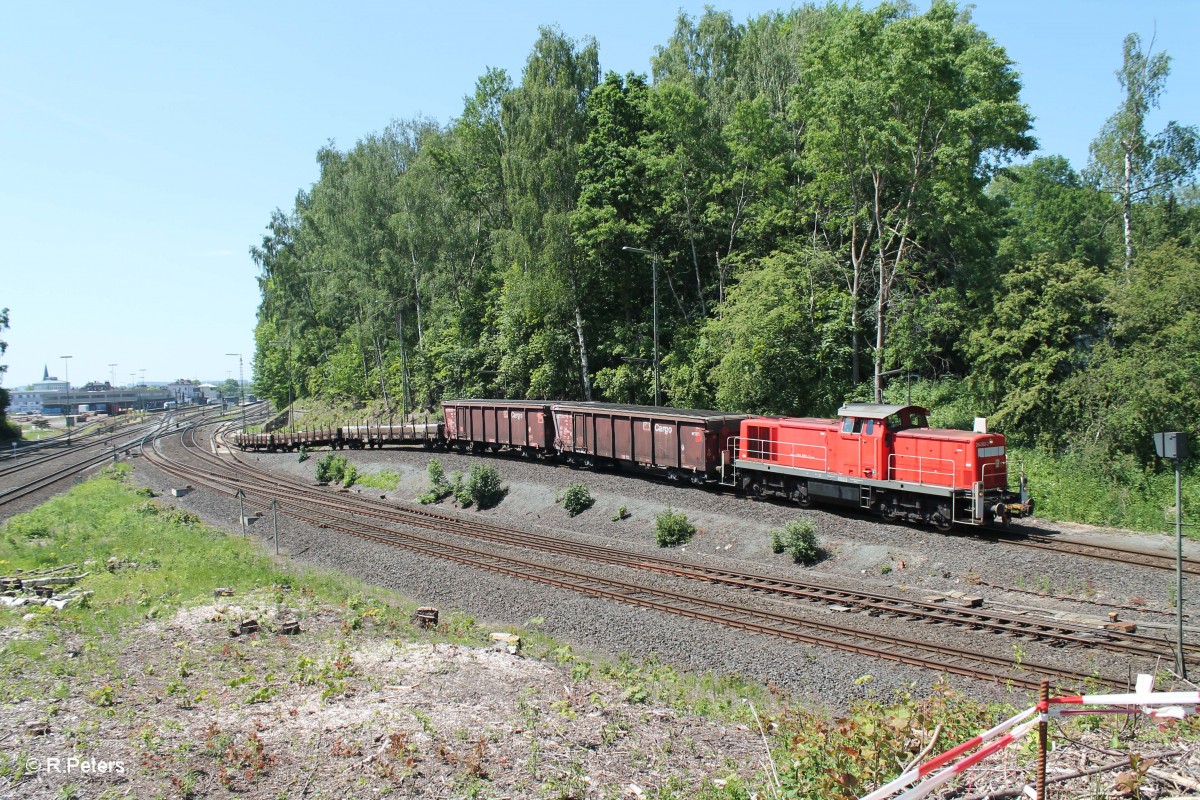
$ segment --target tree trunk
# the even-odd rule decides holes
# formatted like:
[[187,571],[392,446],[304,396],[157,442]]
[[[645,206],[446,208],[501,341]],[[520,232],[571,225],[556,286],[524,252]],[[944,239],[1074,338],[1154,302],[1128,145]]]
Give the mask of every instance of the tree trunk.
[[877,323],[876,348],[874,367],[874,398],[876,403],[882,403],[882,366],[884,338],[885,298],[884,263],[881,252],[879,268],[879,291],[877,300],[876,319]]
[[577,301],[574,306],[575,324],[578,339],[581,369],[581,376],[585,400],[591,401],[592,399],[586,343],[580,306]]
[[381,387],[382,398],[385,404],[385,408],[390,416],[391,412],[391,404],[387,389],[384,365],[382,359],[380,343],[378,334],[373,331],[372,334],[373,340],[373,344],[376,356],[377,367],[379,371],[379,380]]
[[1124,267],[1127,277],[1131,268],[1133,256],[1132,231],[1132,147],[1131,143],[1125,142],[1124,147],[1124,178],[1122,186],[1122,190],[1125,254]]
[[[423,334],[421,318],[421,308],[419,296],[419,286],[418,277],[414,269],[413,279],[414,287],[414,302],[416,314],[416,322],[418,338],[418,347],[423,343]],[[414,259],[414,268],[416,265]]]
[[409,397],[409,383],[403,329],[403,311],[401,307],[397,307],[397,313],[396,326],[400,350],[401,368],[401,405],[402,415],[407,414],[410,408]]

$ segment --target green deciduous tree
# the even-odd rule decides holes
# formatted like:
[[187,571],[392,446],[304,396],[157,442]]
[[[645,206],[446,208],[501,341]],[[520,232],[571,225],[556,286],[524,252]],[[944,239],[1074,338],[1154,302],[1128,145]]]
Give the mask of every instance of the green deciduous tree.
[[1200,383],[1200,259],[1195,251],[1169,244],[1136,255],[1128,280],[1117,282],[1105,304],[1111,323],[1111,338],[1098,345],[1090,355],[1090,369],[1067,383],[1064,389],[1077,405],[1081,432],[1107,450],[1134,453],[1147,460],[1153,455],[1152,433],[1165,430],[1188,430],[1200,433],[1200,394],[1196,390]]
[[847,329],[850,323],[851,299],[831,278],[836,274],[831,255],[818,250],[795,253],[777,253],[761,261],[756,268],[745,270],[738,285],[732,289],[719,317],[709,320],[703,329],[703,338],[718,355],[712,372],[717,388],[715,398],[718,408],[776,414],[834,412],[850,387]]
[[973,235],[987,213],[983,188],[1006,158],[1033,149],[1029,114],[1018,98],[1019,83],[1006,53],[950,4],[938,2],[924,15],[913,15],[908,7],[884,3],[870,13],[854,7],[838,12],[829,32],[810,49],[802,86],[797,89],[797,111],[805,120],[805,166],[813,176],[814,194],[827,228],[836,236],[852,264],[848,284],[857,304],[870,265],[875,283],[875,397],[880,399],[889,310],[896,284],[920,274],[938,250]]
[[995,179],[990,192],[1003,203],[1003,232],[998,255],[1006,266],[1027,262],[1038,256],[1045,256],[1056,263],[1074,260],[1102,268],[1109,263],[1111,246],[1105,230],[1113,209],[1110,197],[1085,184],[1063,156],[1036,157],[1028,164],[1009,168]]
[[1065,434],[1069,427],[1061,414],[1066,405],[1062,396],[1064,384],[1086,366],[1092,345],[1102,336],[1107,283],[1097,268],[1074,262],[1054,262],[1041,255],[1029,263],[1018,265],[1004,276],[990,316],[984,318],[966,337],[966,350],[972,363],[971,384],[993,413],[1000,430],[1024,431],[1028,437],[1053,440]]
[[569,221],[578,199],[579,148],[586,134],[586,98],[599,81],[598,50],[593,39],[578,45],[558,31],[543,27],[526,64],[521,85],[504,96],[501,118],[509,139],[502,163],[513,226],[508,255],[532,290],[525,296],[538,302],[526,310],[539,315],[548,314],[551,328],[566,324],[572,328],[577,343],[578,384],[585,399],[592,398],[588,347],[583,308],[590,284],[587,266],[574,246]]
[[1164,53],[1152,53],[1152,45],[1143,52],[1140,36],[1131,33],[1124,41],[1122,67],[1115,73],[1125,95],[1119,109],[1106,123],[1100,134],[1091,144],[1089,175],[1098,185],[1118,198],[1123,210],[1124,267],[1127,272],[1131,267],[1134,255],[1133,208],[1136,200],[1174,188],[1179,182],[1193,177],[1200,160],[1200,132],[1193,126],[1182,126],[1172,120],[1158,135],[1150,136],[1145,132],[1145,119],[1150,110],[1158,108],[1169,72],[1170,58]]

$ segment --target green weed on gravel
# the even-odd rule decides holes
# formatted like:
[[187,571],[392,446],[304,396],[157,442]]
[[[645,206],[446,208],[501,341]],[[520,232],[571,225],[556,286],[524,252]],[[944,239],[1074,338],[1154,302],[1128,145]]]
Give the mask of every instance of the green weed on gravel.
[[388,491],[392,491],[396,489],[399,483],[400,475],[396,472],[389,470],[384,470],[374,473],[358,473],[356,483],[361,486]]

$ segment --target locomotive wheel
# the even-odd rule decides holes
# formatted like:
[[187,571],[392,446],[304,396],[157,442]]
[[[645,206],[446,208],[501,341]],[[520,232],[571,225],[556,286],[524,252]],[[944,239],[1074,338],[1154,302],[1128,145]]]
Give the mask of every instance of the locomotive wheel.
[[932,520],[935,526],[939,531],[946,532],[950,531],[953,526],[953,520],[949,507],[943,504],[938,506],[937,510],[932,516]]
[[807,486],[800,484],[796,484],[792,489],[790,493],[790,499],[801,507],[806,508],[811,506],[811,497],[807,490]]

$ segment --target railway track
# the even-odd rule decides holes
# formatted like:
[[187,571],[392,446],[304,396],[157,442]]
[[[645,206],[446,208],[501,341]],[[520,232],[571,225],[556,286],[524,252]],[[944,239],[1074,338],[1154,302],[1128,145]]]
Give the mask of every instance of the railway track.
[[286,514],[315,525],[483,569],[631,604],[795,641],[864,654],[989,681],[1001,680],[1032,689],[1047,674],[1075,683],[1087,680],[1124,684],[1124,675],[1096,675],[1026,661],[1017,666],[1009,655],[1002,656],[864,630],[773,609],[756,609],[698,598],[691,594],[593,575],[390,528],[387,523],[423,528],[513,547],[530,548],[559,557],[580,558],[751,591],[829,604],[831,599],[874,615],[918,617],[933,625],[959,625],[1017,637],[1044,639],[1056,635],[1065,647],[1116,646],[1129,655],[1153,658],[1165,656],[1155,640],[1124,642],[1059,623],[1018,619],[1004,621],[979,611],[939,607],[916,610],[910,601],[770,578],[590,546],[565,543],[557,539],[467,521],[428,510],[406,508],[318,490],[276,477],[238,462],[234,467],[237,477],[227,475],[230,465],[196,445],[192,428],[189,451],[217,469],[199,469],[164,457],[154,446],[146,450],[148,459],[168,473],[230,496],[242,489],[251,508],[267,508],[273,499]]
[[[128,439],[124,439],[124,435],[116,438],[124,440],[110,448],[104,447],[108,442],[97,442],[56,455],[54,458],[76,456],[76,460],[60,468],[34,478],[21,484],[0,491],[0,508],[48,488],[62,481],[108,461],[112,461],[120,451],[137,446],[143,437],[142,432],[162,423],[149,423],[126,432]],[[91,451],[98,446],[102,447],[100,451],[79,457],[83,451]]]
[[[639,571],[647,571],[746,591],[881,616],[911,620],[933,625],[952,626],[1027,640],[1043,641],[1057,647],[1102,649],[1145,658],[1173,657],[1173,645],[1163,638],[1129,633],[1022,614],[1009,614],[955,606],[951,603],[917,600],[855,590],[818,582],[793,580],[624,551],[573,542],[568,553],[558,538],[471,521],[423,507],[402,507],[347,495],[339,501],[340,507],[352,507],[369,516],[446,531],[502,544],[527,548],[558,555],[570,555]],[[248,465],[234,456],[239,468],[267,486],[285,490],[304,487]],[[1200,645],[1185,646],[1185,660],[1200,665]]]
[[88,440],[27,460],[21,460],[0,470],[0,478],[27,473],[40,472],[39,468],[50,464],[55,461],[70,459],[70,463],[49,472],[42,472],[29,480],[6,488],[0,488],[0,508],[44,490],[62,481],[116,458],[117,454],[139,445],[147,431],[153,432],[175,422],[190,422],[204,417],[205,412],[201,410],[186,417],[164,416],[133,425],[121,432],[98,438],[101,434],[94,432]]
[[[1023,533],[1012,537],[996,537],[996,541],[1016,546],[1096,559],[1157,569],[1174,571],[1176,567],[1175,556],[1129,548],[1082,542],[1066,539],[1061,539],[1043,534]],[[1200,576],[1200,562],[1185,557],[1182,562],[1183,574]]]

